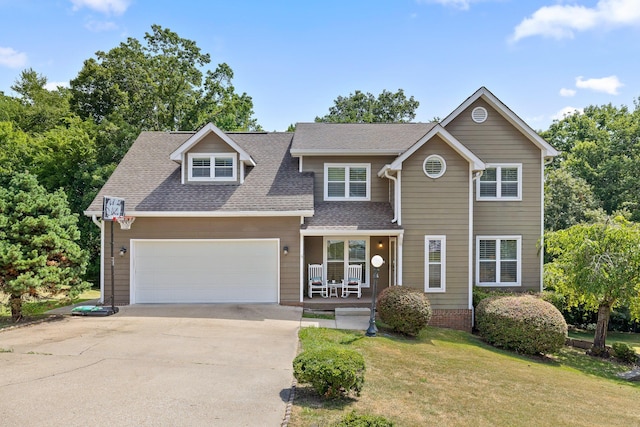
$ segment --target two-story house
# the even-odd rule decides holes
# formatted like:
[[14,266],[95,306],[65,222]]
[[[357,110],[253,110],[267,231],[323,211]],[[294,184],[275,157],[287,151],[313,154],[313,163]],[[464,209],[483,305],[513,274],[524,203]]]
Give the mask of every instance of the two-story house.
[[[322,283],[344,283],[348,278],[348,265],[361,265],[360,285],[369,297],[373,273],[369,259],[380,254],[386,262],[380,270],[379,289],[389,286],[408,286],[427,291],[434,311],[433,324],[469,330],[472,323],[472,291],[473,285],[539,291],[542,285],[542,258],[537,248],[543,231],[543,184],[545,163],[559,153],[484,87],[478,90],[440,123],[375,124],[298,123],[294,133],[263,132],[245,133],[223,132],[210,124],[195,132],[142,132],[86,212],[102,227],[102,293],[104,302],[109,301],[110,268],[107,247],[111,239],[110,228],[96,219],[102,215],[103,195],[126,199],[126,215],[137,218],[129,231],[115,227],[113,238],[117,253],[114,270],[116,304],[157,303],[274,303],[299,306],[308,301],[309,264],[322,265]],[[316,298],[333,299],[322,292]]]

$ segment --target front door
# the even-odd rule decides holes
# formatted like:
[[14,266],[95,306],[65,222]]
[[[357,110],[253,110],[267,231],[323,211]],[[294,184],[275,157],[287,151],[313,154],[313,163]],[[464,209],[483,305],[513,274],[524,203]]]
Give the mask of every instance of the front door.
[[363,271],[362,284],[363,287],[368,287],[367,275],[368,267],[368,250],[367,239],[363,238],[336,238],[326,237],[324,243],[325,264],[327,267],[327,275],[326,277],[329,282],[334,281],[339,284],[345,278],[348,265],[362,265],[362,273]]

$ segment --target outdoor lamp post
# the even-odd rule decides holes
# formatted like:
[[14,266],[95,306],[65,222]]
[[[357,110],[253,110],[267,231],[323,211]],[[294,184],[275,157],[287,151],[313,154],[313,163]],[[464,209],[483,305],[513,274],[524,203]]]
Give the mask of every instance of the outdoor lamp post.
[[374,269],[373,274],[373,279],[372,300],[370,317],[369,326],[366,332],[366,336],[372,337],[376,336],[377,330],[375,323],[376,302],[377,294],[377,285],[379,277],[379,270],[384,262],[383,258],[379,255],[374,255],[371,260],[371,263]]

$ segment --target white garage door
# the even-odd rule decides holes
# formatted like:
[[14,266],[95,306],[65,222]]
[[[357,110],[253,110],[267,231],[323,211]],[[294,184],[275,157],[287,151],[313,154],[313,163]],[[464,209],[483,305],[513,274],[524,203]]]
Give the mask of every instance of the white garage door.
[[275,239],[264,240],[132,240],[132,264],[131,303],[237,303],[278,302],[279,282],[279,242]]

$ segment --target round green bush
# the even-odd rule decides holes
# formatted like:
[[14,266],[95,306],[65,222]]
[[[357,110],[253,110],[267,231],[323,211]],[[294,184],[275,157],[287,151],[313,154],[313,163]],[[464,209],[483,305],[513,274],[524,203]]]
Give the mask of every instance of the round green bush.
[[392,422],[381,416],[378,416],[366,414],[359,414],[353,411],[343,417],[334,427],[393,427],[394,425]]
[[430,304],[426,294],[418,289],[410,288],[402,286],[394,286],[384,289],[380,294],[377,301],[378,313],[381,321],[388,325],[395,331],[411,336],[415,336],[428,325],[432,315]]
[[302,352],[293,361],[294,376],[300,383],[309,383],[317,393],[324,397],[331,398],[336,398],[348,396],[352,392],[359,395],[364,383],[365,364],[363,356],[355,351],[334,346],[328,346]]
[[638,363],[638,356],[633,347],[630,346],[625,343],[617,342],[612,344],[612,352],[613,356],[624,363],[633,364]]
[[520,296],[498,296],[485,299],[479,303],[476,312],[476,326],[481,336],[492,345],[525,354],[533,355],[557,352],[564,346],[567,335],[567,325],[560,311],[552,304],[530,295],[522,295]]

